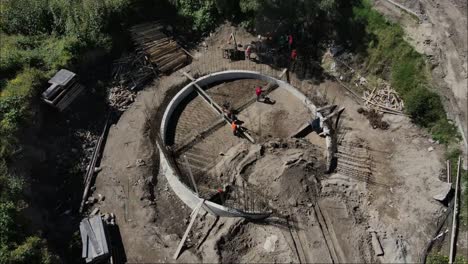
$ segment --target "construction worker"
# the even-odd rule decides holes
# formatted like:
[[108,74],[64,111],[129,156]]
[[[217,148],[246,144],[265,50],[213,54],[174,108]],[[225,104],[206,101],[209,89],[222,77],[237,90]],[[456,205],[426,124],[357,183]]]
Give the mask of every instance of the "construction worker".
[[259,102],[260,102],[260,100],[262,97],[263,90],[262,89],[260,86],[257,86],[255,90],[256,96],[256,101]]
[[297,53],[296,49],[293,49],[291,52],[291,61],[294,62],[295,61],[297,57]]
[[293,46],[293,36],[290,34],[288,34],[287,37],[287,39],[289,50],[291,50]]
[[231,126],[233,133],[234,136],[238,136],[239,132],[239,130],[238,132],[239,128],[235,120],[233,120],[231,124]]
[[246,60],[250,60],[251,59],[250,55],[251,57],[251,45],[248,45],[246,49],[245,50],[245,58]]

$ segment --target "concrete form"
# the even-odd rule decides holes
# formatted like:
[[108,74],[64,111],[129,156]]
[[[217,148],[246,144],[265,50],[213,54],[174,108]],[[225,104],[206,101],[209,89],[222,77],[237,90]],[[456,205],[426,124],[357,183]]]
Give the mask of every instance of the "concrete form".
[[[204,76],[190,83],[183,88],[172,99],[165,110],[161,123],[160,134],[163,142],[158,142],[158,147],[160,151],[160,163],[162,172],[165,176],[169,184],[178,197],[188,206],[192,209],[196,208],[202,200],[194,191],[180,181],[176,169],[172,167],[166,150],[167,138],[167,129],[173,113],[180,103],[190,94],[194,91],[196,85],[205,86],[222,81],[229,81],[239,79],[256,79],[265,81],[278,85],[278,89],[285,89],[297,98],[315,115],[317,108],[306,96],[287,82],[262,74],[258,72],[241,70],[231,70],[214,73]],[[246,212],[236,209],[223,206],[209,201],[205,201],[202,208],[198,213],[203,213],[206,211],[216,216],[231,217],[243,217],[253,219],[260,219],[268,217],[271,213],[269,212],[256,213]],[[327,152],[327,162],[329,167],[333,158],[333,152]],[[326,138],[327,149],[334,149],[329,145],[333,143],[329,134]],[[305,117],[309,119],[314,117]]]

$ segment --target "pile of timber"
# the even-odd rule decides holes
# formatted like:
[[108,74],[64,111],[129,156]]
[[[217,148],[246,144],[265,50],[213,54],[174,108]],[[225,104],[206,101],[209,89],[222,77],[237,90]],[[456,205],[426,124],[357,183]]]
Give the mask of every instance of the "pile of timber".
[[112,74],[114,82],[114,85],[117,85],[128,90],[133,90],[141,88],[145,84],[150,81],[156,76],[156,72],[152,64],[150,63],[145,55],[140,53],[141,54],[131,54],[124,56],[117,60],[113,62]]
[[364,101],[366,106],[376,110],[382,112],[397,114],[403,114],[404,103],[396,91],[392,89],[388,84],[385,88],[381,89],[374,88],[371,92],[365,91],[362,98]]
[[134,26],[130,30],[132,38],[138,52],[147,56],[148,60],[156,66],[158,71],[162,73],[169,74],[174,71],[181,68],[187,64],[189,58],[183,49],[179,46],[177,42],[163,33],[161,24],[152,22],[154,23],[146,23]]

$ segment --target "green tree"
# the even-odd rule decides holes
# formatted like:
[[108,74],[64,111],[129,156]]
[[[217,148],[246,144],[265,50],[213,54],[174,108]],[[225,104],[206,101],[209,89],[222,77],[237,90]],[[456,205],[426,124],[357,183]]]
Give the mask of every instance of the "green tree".
[[176,5],[178,9],[178,13],[183,17],[193,22],[192,29],[202,32],[214,28],[219,17],[219,14],[214,0],[177,0]]

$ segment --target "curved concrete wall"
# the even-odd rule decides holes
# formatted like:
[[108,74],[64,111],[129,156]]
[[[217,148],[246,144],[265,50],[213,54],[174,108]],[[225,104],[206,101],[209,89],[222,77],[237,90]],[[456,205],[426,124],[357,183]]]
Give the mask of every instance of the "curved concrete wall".
[[[236,70],[229,70],[215,73],[204,76],[188,84],[178,92],[168,105],[163,116],[160,128],[160,133],[164,144],[167,144],[166,135],[169,121],[174,111],[183,99],[187,97],[194,90],[193,86],[196,83],[202,87],[216,82],[233,80],[238,79],[257,79],[278,84],[280,89],[285,89],[303,102],[305,106],[311,110],[311,113],[315,113],[316,107],[305,95],[288,83],[260,73],[252,71]],[[161,169],[171,187],[180,199],[193,210],[201,200],[191,189],[181,182],[176,174],[176,170],[173,169],[169,163],[163,146],[158,146],[160,149],[160,157]],[[216,216],[233,217],[244,217],[254,219],[259,219],[268,217],[270,213],[248,213],[235,209],[226,207],[209,201],[205,201],[203,209]],[[327,144],[330,141],[326,140]]]

